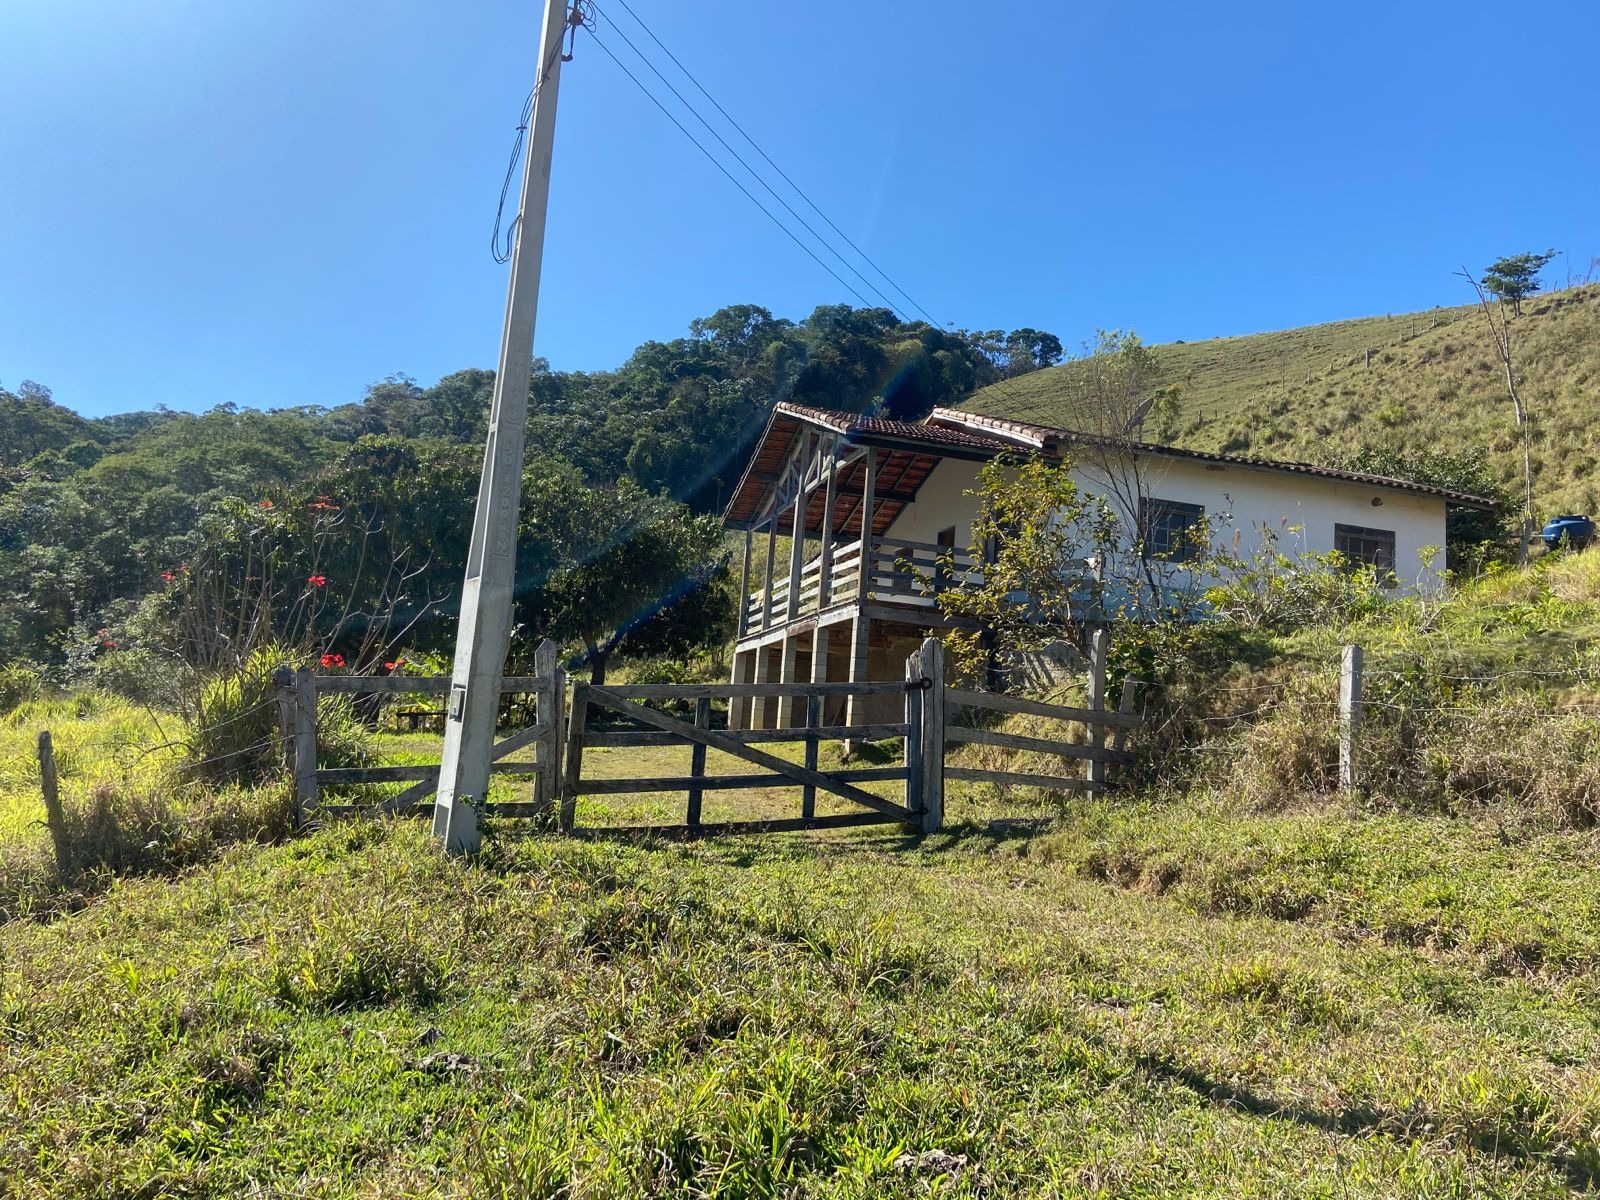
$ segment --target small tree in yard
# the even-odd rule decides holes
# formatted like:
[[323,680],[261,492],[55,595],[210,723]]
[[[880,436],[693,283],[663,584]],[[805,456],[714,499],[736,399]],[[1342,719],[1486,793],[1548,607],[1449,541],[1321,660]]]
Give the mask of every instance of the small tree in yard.
[[1510,304],[1514,315],[1521,316],[1521,301],[1540,290],[1539,274],[1556,255],[1556,251],[1552,249],[1542,254],[1528,252],[1498,259],[1486,269],[1482,282],[1483,288],[1503,304]]
[[972,526],[974,558],[982,557],[985,545],[993,549],[981,585],[936,590],[939,604],[946,613],[978,622],[987,633],[955,632],[947,636],[947,647],[958,668],[970,677],[983,678],[992,655],[1002,669],[1015,668],[1026,653],[1060,642],[1083,646],[1086,633],[1086,612],[1098,602],[1095,586],[1085,578],[1084,559],[1106,555],[1116,540],[1117,521],[1105,502],[1078,489],[1067,462],[1030,458],[993,460],[983,465],[973,492],[980,505]]
[[731,629],[732,600],[715,582],[726,561],[720,528],[712,517],[694,517],[684,505],[648,493],[627,481],[609,489],[593,488],[552,477],[547,494],[534,496],[534,530],[558,558],[549,576],[519,599],[518,618],[525,626],[564,644],[578,644],[595,684],[603,684],[611,658],[625,647],[672,654],[722,639]]

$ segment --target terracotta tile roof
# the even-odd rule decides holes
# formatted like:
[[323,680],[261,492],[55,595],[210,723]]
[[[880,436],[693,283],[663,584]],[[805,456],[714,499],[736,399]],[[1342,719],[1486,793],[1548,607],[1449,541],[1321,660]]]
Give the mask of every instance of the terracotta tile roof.
[[1048,453],[1058,452],[1062,446],[1079,445],[1115,448],[1156,457],[1177,458],[1269,471],[1310,476],[1435,497],[1459,506],[1486,509],[1496,508],[1493,500],[1432,485],[1289,460],[1271,460],[1108,437],[940,407],[931,413],[927,421],[1012,439],[1013,449],[1020,445],[1040,449]]

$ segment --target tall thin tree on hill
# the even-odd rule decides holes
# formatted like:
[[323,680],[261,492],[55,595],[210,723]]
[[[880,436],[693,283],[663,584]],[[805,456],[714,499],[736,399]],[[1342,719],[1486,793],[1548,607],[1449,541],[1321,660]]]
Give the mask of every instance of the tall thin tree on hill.
[[[1511,316],[1520,314],[1520,300],[1538,288],[1537,279],[1508,282],[1512,275],[1495,272],[1514,260],[1502,259],[1491,266],[1482,282],[1463,267],[1459,274],[1473,286],[1491,334],[1491,340],[1502,367],[1521,443],[1523,464],[1524,524],[1518,543],[1518,562],[1526,562],[1529,543],[1537,526],[1534,505],[1531,459],[1529,416],[1516,384],[1513,356]],[[1534,276],[1551,256],[1519,255],[1516,260],[1538,260],[1538,266],[1531,271]],[[1497,302],[1493,307],[1489,302],[1489,291],[1494,293]],[[1512,304],[1511,313],[1507,312],[1507,302]]]

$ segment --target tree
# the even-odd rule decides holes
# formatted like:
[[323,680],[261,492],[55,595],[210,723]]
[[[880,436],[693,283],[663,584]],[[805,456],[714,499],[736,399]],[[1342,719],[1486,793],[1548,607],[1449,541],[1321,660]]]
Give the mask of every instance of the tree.
[[1097,604],[1097,589],[1085,575],[1084,559],[1105,555],[1116,542],[1117,521],[1104,501],[1079,489],[1072,478],[1070,462],[1031,457],[991,459],[980,469],[974,494],[979,508],[972,525],[973,558],[988,558],[981,583],[935,589],[940,607],[948,614],[979,623],[984,634],[953,632],[946,637],[952,657],[963,674],[983,679],[992,658],[1001,671],[1019,669],[1026,654],[1061,641],[1084,648],[1087,610]]
[[[554,562],[546,578],[525,578],[519,561],[518,623],[538,636],[521,639],[525,644],[547,635],[562,644],[581,646],[581,660],[590,667],[592,683],[603,684],[611,657],[637,637],[655,650],[685,648],[696,643],[695,631],[663,614],[689,600],[687,625],[697,626],[701,645],[724,638],[731,627],[732,601],[725,588],[716,593],[705,591],[727,560],[720,528],[714,518],[693,516],[684,505],[649,493],[627,480],[609,488],[591,488],[553,471],[530,484],[534,493],[523,520],[523,541]],[[718,595],[725,612],[717,613]]]
[[1499,259],[1488,267],[1481,282],[1483,288],[1503,304],[1510,303],[1514,315],[1521,316],[1521,300],[1541,290],[1538,275],[1557,253],[1552,249],[1542,254],[1527,252]]
[[[1528,415],[1518,391],[1513,363],[1513,342],[1510,320],[1505,311],[1507,296],[1497,293],[1499,319],[1498,324],[1486,294],[1487,280],[1480,282],[1463,267],[1460,273],[1474,289],[1489,329],[1494,350],[1501,363],[1521,443],[1523,464],[1524,526],[1519,539],[1518,562],[1526,562],[1529,543],[1538,525],[1535,513],[1531,461],[1531,438]],[[1533,260],[1539,256],[1524,255],[1516,257]],[[1535,279],[1530,287],[1537,288]],[[1541,267],[1548,258],[1540,260]]]

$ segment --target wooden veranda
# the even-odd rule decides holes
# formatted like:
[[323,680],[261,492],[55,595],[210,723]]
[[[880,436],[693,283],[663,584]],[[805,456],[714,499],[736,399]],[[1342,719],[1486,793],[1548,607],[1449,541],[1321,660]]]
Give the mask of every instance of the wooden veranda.
[[[963,547],[893,537],[892,527],[943,458],[983,461],[1017,448],[1014,444],[970,431],[866,417],[785,404],[778,405],[724,516],[725,525],[745,532],[738,633],[731,683],[860,682],[893,670],[928,632],[965,627],[942,612],[936,597],[940,587],[982,581],[983,561]],[[729,717],[732,728],[793,728],[804,721],[796,706],[782,699],[739,703]],[[869,695],[853,695],[826,716],[830,723],[859,724],[888,717]],[[787,562],[779,563],[779,538],[787,538]]]

